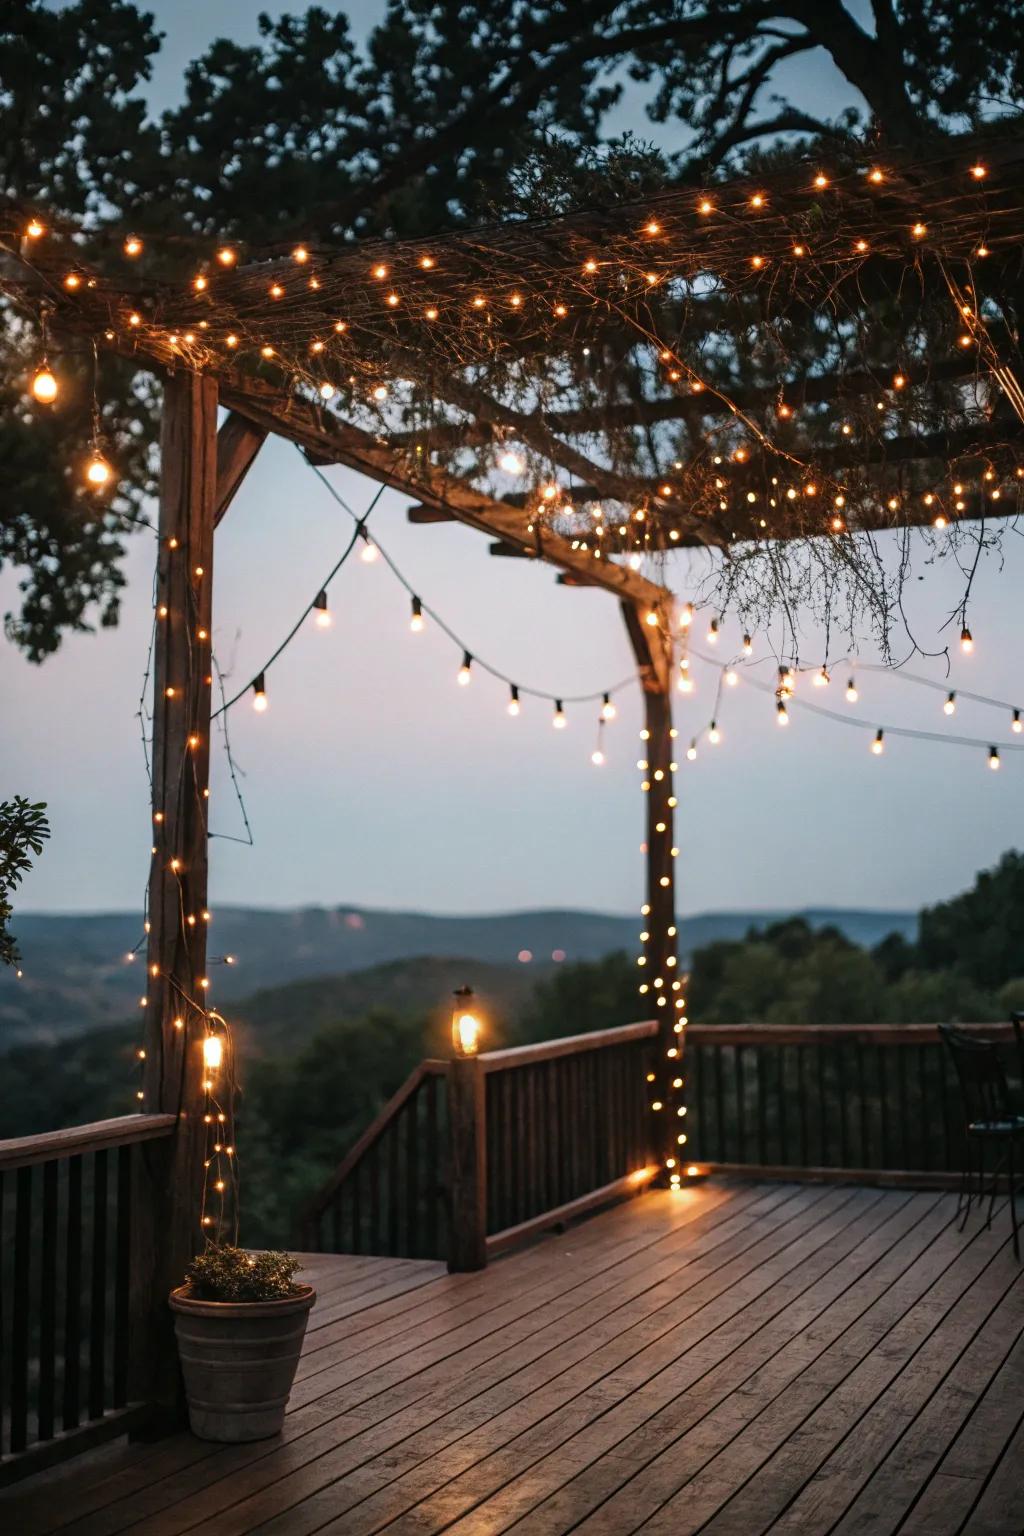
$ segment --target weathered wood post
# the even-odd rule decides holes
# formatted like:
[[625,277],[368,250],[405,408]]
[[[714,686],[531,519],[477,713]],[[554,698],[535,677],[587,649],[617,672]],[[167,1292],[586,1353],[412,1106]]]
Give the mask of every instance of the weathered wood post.
[[166,1413],[178,1413],[180,1401],[177,1358],[167,1298],[199,1244],[205,1148],[202,1041],[206,980],[209,764],[210,750],[213,541],[217,484],[217,382],[184,370],[166,379],[163,402],[154,671],[152,778],[153,849],[148,900],[149,929],[143,1106],[149,1112],[172,1112],[180,1118],[171,1142],[147,1144],[140,1201],[150,1208],[134,1254],[140,1293],[151,1298],[148,1326],[135,1343],[150,1357],[141,1363],[150,1380],[146,1396]]
[[685,1133],[681,1090],[672,1085],[681,1078],[683,997],[677,970],[675,894],[674,794],[675,746],[671,701],[674,653],[672,615],[666,606],[651,608],[623,602],[622,611],[636,659],[643,692],[645,734],[641,755],[647,764],[643,777],[645,800],[645,895],[638,972],[638,991],[659,1022],[655,1079],[650,1088],[652,1150],[669,1177],[673,1157],[678,1163],[677,1138]]
[[486,1266],[486,1123],[485,1074],[478,1056],[454,1057],[448,1064],[447,1087],[449,1134],[450,1203],[448,1270],[452,1272],[479,1270]]

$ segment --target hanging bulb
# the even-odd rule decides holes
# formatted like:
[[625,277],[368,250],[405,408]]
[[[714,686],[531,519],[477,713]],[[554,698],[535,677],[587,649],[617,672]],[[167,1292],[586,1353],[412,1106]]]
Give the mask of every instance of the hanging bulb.
[[332,619],[328,609],[328,602],[326,590],[321,590],[314,599],[315,624],[324,630],[331,626]]
[[463,660],[458,675],[458,682],[460,686],[467,686],[471,680],[471,672],[472,658],[469,652],[464,652]]
[[561,700],[556,700],[552,724],[555,729],[565,729],[567,722],[566,717]]
[[58,393],[58,382],[45,361],[33,377],[31,388],[35,399],[40,403],[49,404],[54,401]]
[[1021,717],[1021,711],[1018,709],[1014,709],[1011,724],[1011,730],[1015,733],[1020,734],[1023,728]]
[[781,697],[777,702],[777,723],[781,728],[789,725],[789,716],[785,701]]
[[753,647],[751,634],[745,633],[743,637],[742,647],[744,655],[748,657],[752,654]]
[[361,532],[364,541],[361,553],[361,558],[364,563],[374,563],[379,557],[379,551],[376,545],[372,541],[364,528]]
[[884,748],[884,731],[879,728],[874,739],[871,744],[871,750],[874,755],[882,755]]
[[793,674],[790,668],[784,664],[778,667],[778,691],[783,699],[790,697],[793,692],[793,685],[794,681]]
[[815,674],[813,681],[816,687],[827,687],[830,683],[831,679],[827,669],[827,666],[823,664],[819,672]]
[[974,642],[969,628],[965,625],[962,630],[960,639],[961,641],[961,647],[964,653],[970,653],[973,649]]
[[499,466],[505,472],[511,475],[517,475],[522,474],[525,466],[522,458],[514,450],[506,450],[499,459]]
[[594,766],[603,766],[605,762],[605,754],[599,745],[591,754],[591,761]]
[[508,714],[512,717],[517,717],[520,713],[520,708],[519,691],[517,685],[510,685],[510,697],[507,709]]
[[998,749],[995,745],[989,747],[989,766],[991,770],[998,771],[1000,767],[1000,758]]
[[95,489],[102,489],[109,481],[112,473],[110,466],[100,453],[95,449],[85,469],[85,476],[89,486]]
[[411,632],[418,633],[422,632],[424,628],[424,621],[421,601],[417,596],[413,596],[411,600],[411,611],[410,628]]
[[846,698],[848,702],[856,702],[859,696],[855,681],[852,677],[848,681],[846,689]]
[[692,603],[686,602],[680,611],[679,622],[681,628],[686,629],[691,625],[694,615],[694,609]]
[[712,720],[708,732],[708,739],[711,744],[718,745],[721,740],[721,734],[717,726],[716,721]]
[[203,1041],[203,1049],[204,1067],[208,1073],[216,1072],[222,1064],[223,1056],[223,1044],[221,1036],[213,1034],[206,1036]]
[[123,245],[124,254],[129,258],[133,259],[139,256],[143,249],[143,242],[139,237],[130,234],[125,239]]
[[739,679],[739,675],[734,667],[728,667],[724,673],[724,681],[727,686],[732,687],[737,686]]
[[687,760],[692,761],[696,760],[698,755],[696,739],[694,738],[687,749],[686,754]]
[[603,700],[601,712],[601,719],[608,722],[616,717],[616,707],[611,699],[610,694],[606,693],[603,696]]
[[253,707],[256,712],[261,713],[266,711],[268,707],[268,702],[265,685],[265,675],[262,671],[254,680],[252,684],[253,692]]
[[677,681],[677,687],[680,692],[690,694],[694,689],[694,682],[692,678],[689,674],[689,662],[684,658],[680,663],[680,672]]
[[950,691],[943,706],[944,713],[948,716],[954,715],[956,711],[956,692]]
[[712,618],[710,622],[707,634],[707,639],[708,643],[713,644],[717,643],[719,634],[719,622],[716,618]]

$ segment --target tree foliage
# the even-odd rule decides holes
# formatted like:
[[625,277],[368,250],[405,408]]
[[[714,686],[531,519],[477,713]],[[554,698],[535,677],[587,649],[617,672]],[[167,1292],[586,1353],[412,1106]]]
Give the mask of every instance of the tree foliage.
[[[251,240],[424,233],[520,204],[531,165],[555,165],[562,195],[588,196],[589,155],[616,142],[613,116],[630,76],[646,95],[651,118],[674,128],[681,148],[661,156],[629,150],[618,162],[635,188],[657,179],[688,180],[745,155],[784,152],[796,142],[867,134],[907,142],[976,124],[987,111],[1019,107],[1024,96],[1024,43],[1018,0],[991,0],[983,9],[960,0],[872,0],[869,23],[837,0],[396,0],[360,51],[345,16],[318,6],[274,20],[261,16],[255,45],[218,40],[187,68],[184,101],[154,120],[143,94],[160,41],[150,16],[127,0],[0,0],[0,181],[7,197],[88,222],[94,255],[114,227],[172,236],[244,233]],[[156,393],[125,364],[103,363],[104,433],[117,459],[124,488],[113,505],[82,500],[73,459],[92,385],[90,356],[75,360],[75,386],[48,422],[25,406],[28,379],[43,346],[39,333],[4,309],[0,363],[0,460],[7,472],[0,512],[0,562],[25,571],[20,611],[7,617],[9,634],[35,661],[55,650],[66,631],[117,621],[123,532],[152,486]],[[802,96],[799,74],[787,66],[826,57],[861,105],[822,116]]]
[[17,795],[11,800],[0,802],[0,964],[15,965],[19,957],[16,942],[8,926],[12,913],[12,895],[32,866],[32,856],[39,856],[50,833],[45,803],[31,803],[23,797]]

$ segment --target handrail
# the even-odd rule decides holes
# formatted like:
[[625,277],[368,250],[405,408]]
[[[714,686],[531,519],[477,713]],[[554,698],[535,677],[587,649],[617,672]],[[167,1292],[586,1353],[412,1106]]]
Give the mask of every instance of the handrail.
[[169,1136],[173,1131],[178,1117],[172,1114],[132,1114],[28,1136],[0,1140],[0,1171],[11,1170],[106,1148],[115,1148]]
[[[941,1040],[938,1024],[778,1025],[758,1024],[687,1025],[686,1036],[688,1043],[695,1046],[766,1046],[853,1043],[904,1046],[936,1044]],[[997,1041],[1013,1041],[1013,1027],[1005,1022],[956,1024],[957,1029],[967,1033],[975,1033]]]
[[570,1055],[619,1046],[655,1036],[658,1031],[657,1021],[649,1020],[518,1047],[506,1048],[480,1054],[479,1059],[482,1070],[486,1073],[532,1065]]
[[336,1170],[321,1186],[303,1208],[299,1218],[299,1231],[318,1218],[345,1181],[352,1170],[379,1139],[406,1102],[411,1098],[425,1077],[444,1074],[447,1065],[444,1061],[428,1058],[418,1064],[403,1083],[385,1104],[346,1154]]

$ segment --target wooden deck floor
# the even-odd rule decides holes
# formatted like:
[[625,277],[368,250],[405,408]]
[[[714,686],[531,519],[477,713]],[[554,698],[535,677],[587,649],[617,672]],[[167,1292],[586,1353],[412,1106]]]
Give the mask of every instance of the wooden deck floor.
[[220,1450],[183,1435],[150,1446],[120,1446],[14,1489],[0,1506],[0,1528],[14,1536],[213,1533],[217,1536],[455,1532],[475,1536],[513,1530],[520,1536],[728,1533],[905,1533],[1019,1536],[1024,1526],[1024,1272],[1012,1257],[1005,1209],[990,1232],[976,1219],[959,1235],[953,1196],[859,1188],[719,1183],[645,1195],[473,1275],[449,1277],[438,1264],[317,1256],[308,1267],[320,1291],[282,1440]]

